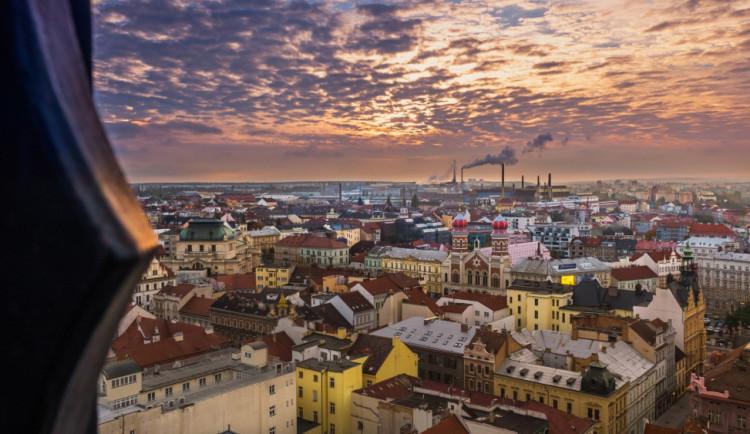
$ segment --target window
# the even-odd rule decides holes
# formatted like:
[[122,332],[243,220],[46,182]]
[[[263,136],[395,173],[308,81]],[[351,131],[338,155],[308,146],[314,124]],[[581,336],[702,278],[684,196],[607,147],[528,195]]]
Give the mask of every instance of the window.
[[275,385],[270,385],[269,388],[269,393],[270,395],[274,395],[275,393]]
[[552,403],[554,408],[557,409],[558,407],[558,401],[555,399],[553,399]]
[[372,380],[367,380],[366,382],[366,386],[368,387],[372,385],[372,383],[373,385]]
[[530,401],[531,399],[531,395],[527,393],[526,396],[526,401]]
[[173,392],[172,387],[169,387],[165,389],[165,397],[169,397],[173,396]]
[[534,311],[534,318],[537,319],[538,319],[538,311]]
[[313,422],[318,422],[318,413],[317,411],[313,411]]
[[329,434],[335,434],[335,424],[330,424]]
[[571,403],[567,403],[567,413],[572,413],[572,405]]
[[334,388],[335,386],[335,380],[332,376],[329,380],[329,386],[330,388]]
[[302,379],[303,377],[303,373],[304,372],[300,371],[298,373],[298,378]]
[[744,416],[738,415],[737,418],[737,427],[741,429],[747,428],[746,427],[746,419]]
[[298,412],[298,416],[299,418],[303,418],[304,413],[303,411],[303,407],[299,407]]
[[329,413],[331,414],[335,414],[335,403],[331,402],[329,405]]
[[270,427],[269,430],[269,434],[274,434],[276,433],[275,428],[276,427]]
[[270,406],[269,411],[269,416],[275,416],[276,412],[275,411],[275,406]]
[[150,402],[151,402],[155,401],[156,397],[155,396],[155,392],[149,392],[147,396],[147,401]]
[[535,298],[534,301],[534,305],[537,306],[538,306],[538,302],[539,300]]
[[304,387],[300,386],[298,388],[298,397],[301,398],[303,397],[303,388]]
[[313,392],[313,402],[317,402],[318,400],[318,392],[319,391],[315,390]]
[[182,388],[183,392],[186,392],[190,390],[190,384],[188,383],[183,383]]
[[204,245],[201,244],[199,247],[199,251],[202,252],[204,252]]
[[517,391],[513,391],[513,398],[514,400],[518,400],[518,393]]
[[199,387],[205,387],[206,385],[206,377],[199,379]]
[[215,374],[215,382],[218,383],[216,384],[221,383],[221,374],[219,373],[220,374]]
[[313,375],[313,380],[314,382],[318,382],[318,375]]

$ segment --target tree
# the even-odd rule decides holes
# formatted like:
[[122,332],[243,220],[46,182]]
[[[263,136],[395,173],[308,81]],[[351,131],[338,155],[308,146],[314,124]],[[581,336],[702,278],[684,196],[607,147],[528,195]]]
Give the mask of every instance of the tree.
[[656,237],[656,232],[657,234],[656,228],[652,228],[645,233],[645,239],[651,241],[649,240],[654,240]]
[[419,202],[417,194],[416,193],[412,195],[411,202],[411,207],[416,209],[419,205]]
[[391,201],[391,197],[389,194],[387,197],[386,203],[386,207],[390,210],[393,206]]
[[360,196],[358,199],[357,203],[360,207],[361,206],[364,204],[363,201],[362,197]]

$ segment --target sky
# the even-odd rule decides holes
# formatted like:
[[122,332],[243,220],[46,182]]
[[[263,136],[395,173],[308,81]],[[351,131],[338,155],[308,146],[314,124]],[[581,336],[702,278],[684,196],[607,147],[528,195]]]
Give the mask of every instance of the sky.
[[[750,177],[750,0],[622,0],[523,1],[443,0],[388,2],[238,0],[234,1],[94,0],[95,97],[102,121],[130,182],[249,182],[315,180],[397,180],[422,182],[450,178],[453,159],[459,167],[483,161],[506,161],[506,178],[532,180],[551,171],[555,181],[625,178]],[[465,178],[500,179],[500,166],[483,164],[466,169]]]

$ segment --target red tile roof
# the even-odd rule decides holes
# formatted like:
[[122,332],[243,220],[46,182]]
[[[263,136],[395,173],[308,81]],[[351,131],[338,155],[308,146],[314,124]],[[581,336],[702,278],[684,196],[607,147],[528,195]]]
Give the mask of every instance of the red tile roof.
[[338,297],[355,313],[361,312],[374,309],[374,307],[360,292],[356,291],[347,292],[338,294]]
[[465,292],[454,292],[446,296],[458,300],[474,301],[479,303],[493,311],[495,311],[507,308],[507,297],[503,296],[484,294]]
[[420,381],[419,378],[413,377],[403,374],[399,374],[399,375],[353,392],[356,393],[382,400],[390,400],[408,396],[412,393],[411,388]]
[[443,313],[442,308],[436,304],[434,300],[423,292],[421,288],[416,288],[405,291],[408,298],[402,302],[404,303],[427,306],[431,311],[431,312],[438,315]]
[[168,285],[161,289],[158,293],[160,295],[182,298],[186,296],[196,286],[191,284],[179,284],[176,286],[172,285]]
[[300,235],[296,235],[288,236],[278,241],[275,245],[282,246],[297,247],[301,246],[303,242],[313,236],[310,234],[302,234]]
[[180,314],[181,313],[198,316],[209,317],[209,309],[212,304],[216,301],[212,298],[202,297],[196,297],[191,298],[180,310]]
[[693,223],[690,227],[690,236],[709,236],[730,237],[734,237],[735,235],[733,230],[727,226],[723,224],[707,223]]
[[115,351],[138,346],[144,344],[144,339],[151,340],[154,333],[158,330],[161,339],[172,337],[176,332],[191,333],[204,330],[199,326],[181,322],[171,322],[167,320],[159,318],[153,318],[137,317],[125,330],[122,334],[115,339],[112,344],[112,349]]
[[[292,349],[295,345],[294,341],[283,331],[269,335],[264,335],[259,339],[266,344],[269,355],[278,358],[279,360],[287,362],[292,360]],[[248,339],[242,342],[242,345],[259,340],[256,337],[251,339]]]
[[247,289],[256,290],[256,273],[252,272],[253,273],[224,275],[217,278],[219,281],[224,283],[227,291],[233,291],[239,289]]
[[632,267],[618,268],[611,269],[611,277],[619,281],[625,281],[658,278],[658,275],[652,271],[649,267],[645,266],[630,266]]
[[662,250],[666,249],[671,250],[675,248],[677,244],[676,242],[656,241],[641,240],[637,242],[635,249],[637,251],[655,251]]
[[393,338],[376,336],[369,334],[359,334],[357,339],[346,354],[351,358],[368,357],[362,367],[363,374],[376,375],[393,349]]
[[442,310],[446,313],[463,313],[470,306],[467,304],[447,304],[442,306],[441,305]]
[[346,248],[347,244],[330,238],[314,236],[307,239],[300,245],[301,247],[310,248],[335,249]]
[[422,432],[422,434],[469,434],[470,432],[461,422],[455,414],[451,414],[451,415],[432,427]]
[[388,277],[380,277],[380,278],[359,282],[359,284],[367,290],[371,295],[375,296],[387,293],[391,291],[395,292],[400,290],[402,288]]

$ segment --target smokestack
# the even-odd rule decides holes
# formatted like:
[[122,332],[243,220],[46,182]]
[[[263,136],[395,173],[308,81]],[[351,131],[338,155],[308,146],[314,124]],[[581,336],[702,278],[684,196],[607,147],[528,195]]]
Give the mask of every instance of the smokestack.
[[343,203],[342,198],[342,185],[343,184],[339,183],[339,202],[340,204]]
[[463,186],[464,180],[464,168],[462,168],[461,171],[461,183]]
[[524,175],[522,175],[521,186],[522,191],[525,187],[525,184]]
[[456,181],[456,160],[453,160],[453,179],[452,181],[455,185]]
[[552,186],[551,177],[551,173],[549,173],[548,176],[548,187],[549,193],[548,191],[549,196],[549,200],[552,201]]
[[537,183],[536,194],[537,200],[540,200],[540,175],[538,175],[537,178]]
[[501,195],[503,199],[505,196],[505,169],[504,171],[505,164],[501,164]]

